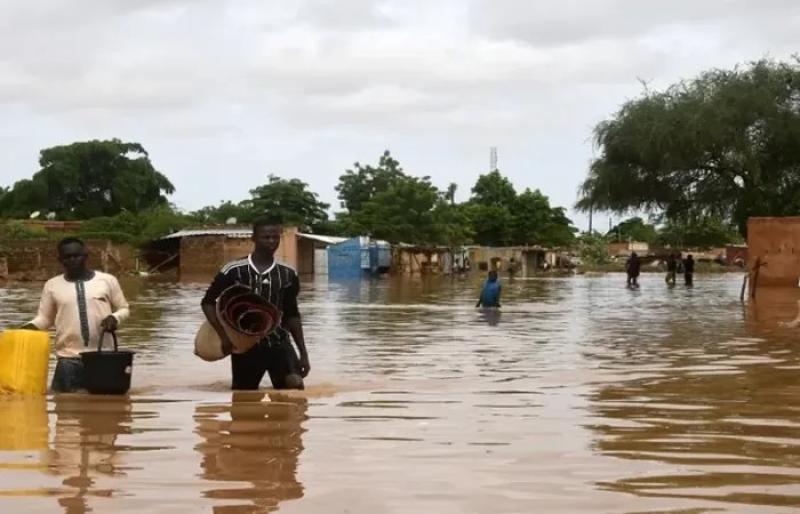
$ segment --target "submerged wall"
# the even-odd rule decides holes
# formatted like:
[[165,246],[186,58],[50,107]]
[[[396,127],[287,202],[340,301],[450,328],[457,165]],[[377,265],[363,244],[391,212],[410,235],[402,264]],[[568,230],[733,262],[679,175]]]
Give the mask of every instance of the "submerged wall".
[[752,266],[758,258],[762,264],[759,271],[758,286],[788,286],[797,287],[800,282],[800,217],[757,217],[748,219],[748,266]]

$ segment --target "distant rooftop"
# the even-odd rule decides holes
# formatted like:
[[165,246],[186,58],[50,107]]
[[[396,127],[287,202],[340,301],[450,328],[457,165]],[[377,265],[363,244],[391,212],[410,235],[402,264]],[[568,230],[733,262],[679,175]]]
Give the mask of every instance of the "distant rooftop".
[[[246,227],[212,228],[182,230],[168,235],[161,238],[162,240],[171,239],[177,239],[189,237],[208,236],[218,235],[230,238],[242,238],[240,239],[250,238],[252,234],[252,227]],[[304,233],[297,233],[297,236],[307,239],[318,241],[327,244],[336,244],[346,240],[348,238]]]

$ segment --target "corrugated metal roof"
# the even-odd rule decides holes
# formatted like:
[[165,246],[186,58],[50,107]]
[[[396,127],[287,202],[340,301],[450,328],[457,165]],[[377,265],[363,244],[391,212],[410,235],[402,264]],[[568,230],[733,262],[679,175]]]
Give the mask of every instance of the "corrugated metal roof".
[[332,236],[327,236],[315,234],[301,233],[297,233],[297,236],[304,238],[321,242],[325,243],[330,245],[340,243],[347,240],[348,238]]
[[237,228],[226,228],[183,230],[174,233],[163,237],[160,239],[169,239],[189,237],[213,235],[222,235],[233,238],[249,238],[252,234],[252,229],[249,227],[239,227]]
[[[252,227],[232,227],[230,228],[219,228],[197,229],[182,230],[163,237],[160,239],[172,239],[189,237],[216,235],[220,235],[232,238],[250,238],[252,234]],[[329,244],[336,244],[347,240],[347,238],[341,237],[319,235],[317,234],[297,233],[297,236]]]

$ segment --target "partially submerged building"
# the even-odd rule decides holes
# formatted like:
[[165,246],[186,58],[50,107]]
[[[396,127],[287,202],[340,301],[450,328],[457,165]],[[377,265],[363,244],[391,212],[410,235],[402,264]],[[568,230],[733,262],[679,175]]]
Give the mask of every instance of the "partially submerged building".
[[454,249],[442,246],[413,245],[409,244],[399,244],[392,247],[392,269],[394,273],[409,275],[445,274],[452,273],[454,267],[463,268],[467,255],[465,249]]
[[758,266],[758,287],[765,286],[788,286],[797,287],[800,283],[800,217],[753,217],[748,220],[747,257],[749,267]]
[[331,245],[327,248],[328,274],[329,278],[336,280],[349,279],[359,279],[366,275],[374,275],[388,272],[392,264],[391,246],[387,241],[373,240],[368,237],[361,236],[345,240]]
[[620,241],[616,242],[607,243],[607,249],[609,257],[613,258],[628,257],[634,252],[641,257],[649,255],[651,251],[650,246],[647,242],[627,241]]
[[[253,245],[251,239],[252,231],[250,227],[220,227],[178,231],[153,242],[148,249],[149,261],[152,270],[159,271],[169,267],[176,267],[180,280],[206,280],[214,275],[225,263],[247,255],[252,251]],[[299,274],[327,273],[327,247],[345,239],[336,237],[302,233],[295,227],[284,227],[279,248],[275,259],[296,269]]]
[[512,270],[520,276],[533,276],[536,272],[551,268],[560,267],[561,263],[558,252],[553,249],[535,246],[490,247],[474,246],[468,248],[468,254],[472,269],[482,271],[494,270],[505,272]]

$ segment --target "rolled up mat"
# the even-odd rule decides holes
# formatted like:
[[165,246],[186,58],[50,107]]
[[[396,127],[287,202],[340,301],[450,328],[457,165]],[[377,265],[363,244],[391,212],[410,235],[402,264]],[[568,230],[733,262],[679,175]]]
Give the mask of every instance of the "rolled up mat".
[[[268,335],[280,326],[282,314],[277,308],[245,286],[235,285],[225,290],[219,297],[216,304],[217,315],[226,334],[232,343],[234,353],[243,353],[247,351],[259,341]],[[226,356],[222,351],[221,341],[215,329],[206,321],[201,326],[195,338],[195,354],[204,360],[211,361],[222,359]]]

